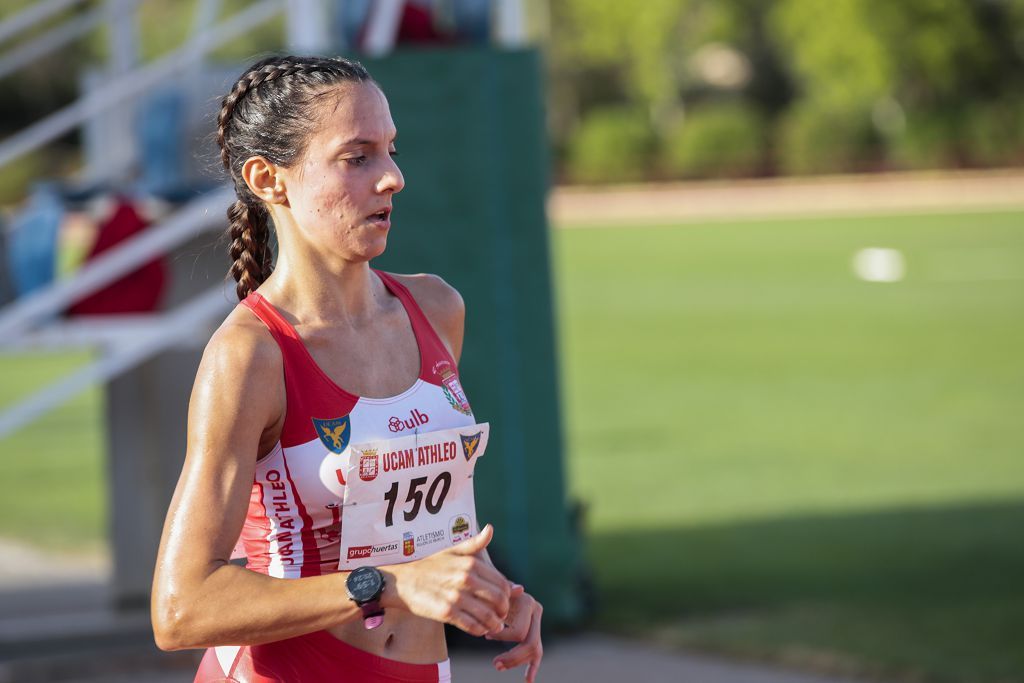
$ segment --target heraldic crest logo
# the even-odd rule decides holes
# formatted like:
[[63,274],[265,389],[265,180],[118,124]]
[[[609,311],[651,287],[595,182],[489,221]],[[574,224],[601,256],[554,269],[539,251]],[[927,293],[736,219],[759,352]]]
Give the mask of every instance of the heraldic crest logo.
[[471,416],[472,412],[469,402],[456,374],[448,361],[441,360],[433,368],[433,373],[440,378],[442,390],[446,398],[453,409],[463,414]]
[[351,432],[350,427],[350,419],[347,415],[339,418],[325,419],[311,418],[321,442],[331,451],[337,454],[341,454],[349,444]]

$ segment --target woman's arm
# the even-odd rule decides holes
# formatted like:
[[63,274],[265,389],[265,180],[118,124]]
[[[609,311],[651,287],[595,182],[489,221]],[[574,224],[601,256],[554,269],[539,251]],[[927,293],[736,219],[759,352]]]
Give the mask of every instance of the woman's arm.
[[[346,573],[299,579],[277,579],[229,563],[229,557],[244,522],[258,455],[272,447],[285,411],[282,362],[278,348],[266,331],[237,321],[220,328],[205,350],[190,402],[187,451],[184,466],[169,509],[157,558],[152,599],[152,618],[156,644],[166,650],[207,647],[224,644],[256,644],[288,638],[361,618],[361,611],[348,599],[345,587]],[[388,581],[382,600],[385,609],[404,609],[420,616],[449,623],[478,636],[498,628],[509,610],[510,591],[503,576],[477,557],[491,537],[484,533],[459,545],[418,562],[384,568]]]
[[324,628],[356,618],[360,612],[345,594],[344,575],[331,575],[300,581],[271,578],[228,563],[243,524],[263,435],[284,419],[284,397],[281,355],[269,334],[250,325],[230,322],[215,333],[204,353],[190,400],[186,459],[165,522],[154,578],[152,616],[156,643],[163,649],[180,649],[228,643],[253,644],[277,640]]

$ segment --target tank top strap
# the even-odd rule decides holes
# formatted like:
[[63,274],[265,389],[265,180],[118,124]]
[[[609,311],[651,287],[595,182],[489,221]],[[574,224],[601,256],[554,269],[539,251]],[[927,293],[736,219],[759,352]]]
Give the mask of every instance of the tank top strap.
[[385,285],[403,304],[407,312],[420,348],[421,360],[420,378],[431,383],[436,383],[437,367],[439,363],[449,365],[457,373],[456,364],[450,353],[433,326],[407,287],[402,284],[392,275],[383,271],[373,269]]
[[287,405],[286,414],[281,437],[282,445],[288,446],[305,442],[317,437],[315,424],[310,418],[337,418],[348,414],[360,398],[346,391],[334,383],[315,362],[294,328],[269,301],[257,292],[252,292],[241,303],[263,322],[277,343],[282,354]]
[[264,323],[279,346],[283,354],[287,356],[302,355],[304,350],[301,340],[293,326],[261,295],[254,290],[240,303],[248,308]]

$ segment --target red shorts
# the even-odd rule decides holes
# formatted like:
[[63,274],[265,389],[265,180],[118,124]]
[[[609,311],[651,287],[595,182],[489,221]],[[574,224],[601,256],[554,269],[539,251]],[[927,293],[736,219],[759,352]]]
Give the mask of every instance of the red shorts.
[[193,683],[413,683],[447,683],[451,681],[449,660],[434,664],[409,664],[377,656],[347,644],[325,631],[320,631],[297,637],[256,646],[224,646],[207,649]]

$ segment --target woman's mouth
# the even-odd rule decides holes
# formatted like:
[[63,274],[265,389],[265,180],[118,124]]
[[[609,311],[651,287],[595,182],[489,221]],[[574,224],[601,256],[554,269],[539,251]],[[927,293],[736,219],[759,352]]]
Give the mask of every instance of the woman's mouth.
[[368,216],[369,220],[380,227],[385,228],[390,228],[390,219],[391,208],[389,207],[383,209]]

